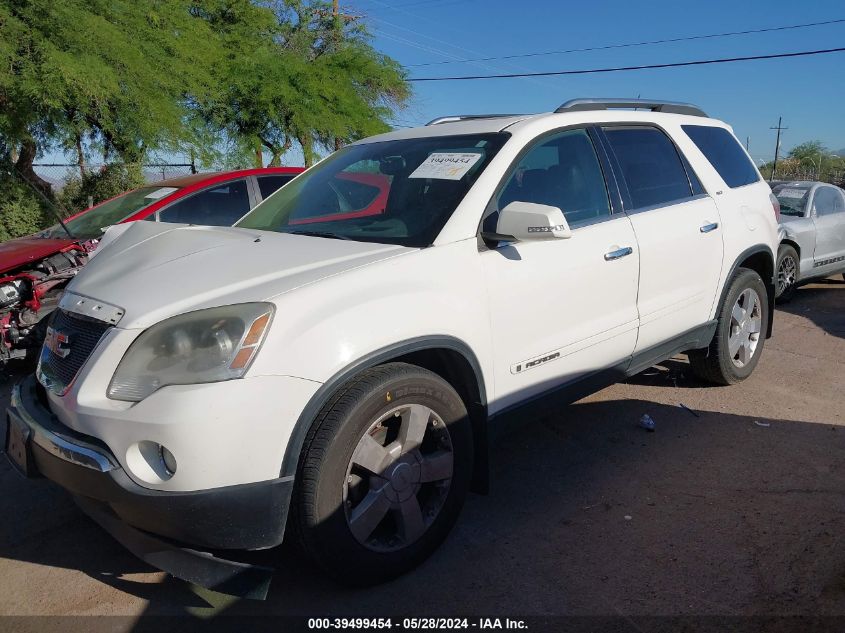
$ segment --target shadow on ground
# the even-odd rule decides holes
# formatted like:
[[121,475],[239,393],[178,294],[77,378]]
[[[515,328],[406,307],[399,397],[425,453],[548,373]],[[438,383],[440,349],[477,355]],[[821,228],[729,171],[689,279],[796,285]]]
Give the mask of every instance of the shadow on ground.
[[[445,615],[546,614],[698,614],[845,613],[845,505],[845,427],[701,412],[698,418],[679,408],[635,399],[579,403],[554,412],[500,438],[492,449],[493,476],[490,496],[471,496],[455,530],[437,553],[417,570],[393,582],[369,589],[347,589],[328,581],[290,548],[263,553],[279,567],[266,602],[238,601],[168,578],[159,583],[137,582],[131,575],[150,571],[80,513],[68,497],[46,481],[23,481],[5,462],[0,467],[0,517],[0,557],[77,570],[108,585],[149,601],[145,615],[180,614],[206,619],[224,615],[335,615],[380,617],[391,614]],[[654,434],[637,427],[637,421],[647,412],[658,424]]]
[[778,304],[777,309],[809,319],[816,325],[829,334],[845,339],[845,321],[842,317],[842,308],[845,297],[845,281],[841,275],[814,281],[811,285],[799,287],[790,302],[783,304]]

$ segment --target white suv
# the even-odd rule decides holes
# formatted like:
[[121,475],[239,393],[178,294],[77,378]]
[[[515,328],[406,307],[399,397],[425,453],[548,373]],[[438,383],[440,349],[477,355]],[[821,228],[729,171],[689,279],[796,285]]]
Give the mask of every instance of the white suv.
[[176,575],[217,587],[244,569],[197,571],[196,549],[263,549],[280,544],[287,527],[320,566],[348,582],[377,582],[404,572],[426,558],[448,534],[469,490],[486,486],[486,428],[493,419],[566,403],[683,351],[698,375],[721,385],[749,377],[771,332],[774,259],[778,241],[776,200],[729,128],[690,105],[663,102],[575,99],[548,114],[457,116],[359,141],[337,152],[281,189],[230,229],[137,222],[123,227],[68,287],[50,327],[37,374],[17,387],[8,415],[7,452],[22,472],[45,475],[72,492],[86,511],[135,552]]

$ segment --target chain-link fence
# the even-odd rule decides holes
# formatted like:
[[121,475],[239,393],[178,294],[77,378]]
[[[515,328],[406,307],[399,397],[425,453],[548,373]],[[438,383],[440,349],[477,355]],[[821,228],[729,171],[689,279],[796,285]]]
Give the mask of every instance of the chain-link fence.
[[821,171],[803,168],[793,168],[788,165],[784,168],[779,164],[775,174],[775,179],[782,181],[786,180],[797,181],[816,181],[830,183],[841,187],[845,187],[845,169],[837,169],[825,171]]
[[[58,193],[70,179],[79,179],[83,172],[90,173],[96,173],[104,168],[106,164],[86,164],[83,168],[76,164],[62,163],[35,163],[34,169],[37,175],[49,182],[54,192]],[[151,183],[168,179],[197,173],[197,166],[192,163],[151,163],[142,165],[143,174],[146,180]]]

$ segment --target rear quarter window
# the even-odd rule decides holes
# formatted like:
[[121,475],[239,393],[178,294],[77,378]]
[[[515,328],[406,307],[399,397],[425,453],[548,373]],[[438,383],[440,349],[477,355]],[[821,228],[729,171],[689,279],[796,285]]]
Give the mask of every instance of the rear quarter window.
[[688,125],[683,125],[682,128],[715,169],[730,188],[739,187],[759,181],[759,174],[751,161],[734,136],[727,130],[720,127]]

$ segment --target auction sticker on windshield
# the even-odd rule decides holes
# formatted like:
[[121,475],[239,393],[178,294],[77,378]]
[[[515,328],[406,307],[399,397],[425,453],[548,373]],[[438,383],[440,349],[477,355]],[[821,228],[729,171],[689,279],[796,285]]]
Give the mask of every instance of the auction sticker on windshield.
[[795,189],[785,188],[780,190],[777,194],[778,197],[791,198],[796,198],[800,199],[806,194],[807,190],[805,189]]
[[146,195],[144,199],[151,199],[155,200],[160,199],[178,190],[176,187],[162,187]]
[[478,161],[482,155],[478,153],[458,153],[434,152],[426,160],[421,163],[417,169],[407,177],[412,178],[423,178],[453,180],[460,180]]

